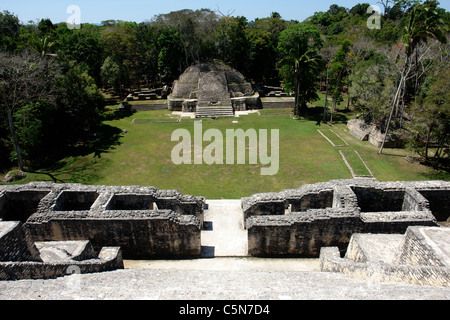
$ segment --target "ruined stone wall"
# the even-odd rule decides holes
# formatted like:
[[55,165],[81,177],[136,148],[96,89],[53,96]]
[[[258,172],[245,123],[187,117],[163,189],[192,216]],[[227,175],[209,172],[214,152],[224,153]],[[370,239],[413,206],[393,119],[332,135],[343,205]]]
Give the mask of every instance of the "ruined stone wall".
[[14,261],[4,262],[0,262],[0,280],[40,279],[50,279],[59,277],[74,273],[83,274],[109,271],[124,268],[121,254],[119,248],[104,248],[99,254],[97,258],[90,259],[71,264],[67,262],[61,262],[47,263],[28,261],[24,261],[19,263]]
[[346,259],[341,259],[339,250],[335,247],[329,247],[327,248],[322,248],[320,256],[320,269],[323,271],[341,273],[358,278],[367,279],[369,285],[376,286],[376,282],[408,282],[415,285],[434,286],[450,286],[450,268],[447,267],[441,268],[426,266],[396,265],[380,262],[374,263],[356,262]]
[[26,226],[35,240],[40,241],[82,240],[89,239],[96,250],[104,246],[116,246],[121,248],[124,257],[134,259],[185,257],[194,257],[200,255],[201,245],[201,228],[200,221],[195,216],[181,216],[169,210],[160,210],[158,211],[109,211],[106,215],[94,216],[86,212],[69,212],[50,215],[47,220],[35,222],[32,218],[27,222]]
[[0,222],[0,261],[42,261],[38,251],[31,239],[27,231],[19,221],[10,221],[8,222]]
[[[450,192],[450,183],[437,181],[423,182],[378,182],[370,180],[336,180],[326,183],[320,183],[312,185],[305,185],[298,189],[285,190],[279,193],[257,194],[251,197],[242,199],[241,204],[248,233],[248,242],[249,254],[257,256],[318,256],[321,247],[332,246],[338,247],[341,253],[345,251],[352,234],[359,233],[403,234],[411,226],[437,226],[437,222],[430,208],[430,203],[437,201],[437,197],[425,197],[420,191],[427,190],[434,195],[444,192],[446,198]],[[291,207],[291,213],[285,210]]]
[[321,271],[340,272],[354,277],[367,279],[373,282],[409,282],[417,285],[438,286],[450,286],[450,252],[447,248],[450,235],[450,228],[426,227],[409,227],[405,234],[386,235],[374,234],[357,234],[353,235],[345,257],[342,257],[337,247],[322,248],[320,256]]
[[450,213],[450,194],[447,189],[438,190],[430,188],[430,189],[425,188],[421,188],[418,192],[425,198],[429,201],[430,209],[438,221],[445,221],[449,219]]
[[344,253],[353,233],[360,232],[363,226],[357,214],[343,210],[332,211],[325,209],[320,210],[310,210],[304,213],[295,213],[283,216],[252,216],[247,220],[248,238],[248,255],[270,257],[285,256],[319,257],[321,247],[334,246],[338,247]]
[[[358,139],[362,141],[368,141],[372,144],[378,148],[380,148],[384,140],[385,136],[377,126],[373,125],[369,125],[364,122],[364,120],[358,119],[353,119],[347,122],[347,126],[351,135]],[[402,148],[405,144],[404,138],[392,133],[388,134],[384,143],[386,148]]]
[[444,267],[450,267],[450,261],[446,261],[443,255],[436,254],[439,249],[431,247],[426,238],[427,236],[426,231],[440,233],[440,230],[423,229],[415,227],[417,228],[409,228],[406,234],[400,249],[400,254],[396,257],[395,264],[405,264],[417,266]]
[[[183,195],[174,190],[161,190],[151,187],[124,187],[88,186],[76,184],[31,183],[27,185],[17,186],[2,186],[2,198],[9,194],[22,195],[21,201],[26,202],[33,208],[26,219],[25,227],[35,241],[90,240],[97,250],[105,246],[120,247],[125,258],[179,257],[200,256],[201,246],[200,236],[203,219],[204,198]],[[10,222],[19,218],[15,212],[8,209],[8,196],[3,201],[0,217],[7,217]],[[47,195],[38,202],[33,202],[32,194],[41,193],[44,189]]]

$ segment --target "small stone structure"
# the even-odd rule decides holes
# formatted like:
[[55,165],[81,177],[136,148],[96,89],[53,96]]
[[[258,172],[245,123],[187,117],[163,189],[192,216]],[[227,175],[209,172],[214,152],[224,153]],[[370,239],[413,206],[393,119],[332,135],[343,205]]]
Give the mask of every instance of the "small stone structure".
[[[351,135],[358,139],[362,141],[369,141],[373,145],[380,148],[382,144],[384,139],[384,135],[378,127],[374,125],[369,125],[364,122],[364,120],[358,119],[353,119],[347,122],[347,126]],[[405,144],[402,138],[395,134],[391,133],[386,137],[385,145],[383,145],[387,148],[402,148]]]
[[23,185],[0,186],[0,221],[21,221],[34,241],[80,241],[89,240],[96,251],[105,246],[120,247],[125,258],[166,258],[199,256],[201,249],[201,227],[203,222],[204,198],[183,195],[174,190],[161,190],[151,187],[125,187],[88,186],[76,184],[57,184],[40,182]]
[[136,91],[132,93],[127,96],[126,101],[145,100],[151,100],[166,99],[168,95],[170,90],[168,86],[162,86],[164,87],[147,90],[137,91]]
[[0,221],[0,280],[39,279],[45,279],[58,277],[73,273],[90,273],[108,271],[124,268],[120,248],[116,247],[103,247],[99,253],[94,250],[89,241],[33,242],[29,232],[20,221]]
[[211,62],[194,64],[187,69],[173,84],[172,92],[168,97],[168,109],[171,111],[196,112],[202,117],[229,116],[233,116],[234,111],[244,111],[250,109],[261,109],[261,101],[258,93],[253,90],[252,86],[241,73],[219,61],[216,60]]
[[405,235],[399,234],[392,235],[378,234],[354,234],[350,241],[345,257],[341,258],[339,249],[335,247],[322,248],[320,255],[320,265],[322,271],[344,273],[350,276],[367,279],[373,282],[407,282],[418,285],[450,287],[450,253],[448,245],[450,241],[450,228],[422,227],[409,227]]
[[242,199],[241,204],[248,233],[248,255],[261,256],[293,256],[318,257],[322,247],[338,247],[341,253],[345,253],[352,234],[360,233],[404,234],[409,226],[438,226],[437,219],[444,221],[448,219],[450,212],[450,182],[435,181],[421,182],[378,182],[371,180],[338,180],[310,185],[305,185],[298,189],[286,190],[279,193],[258,194]]

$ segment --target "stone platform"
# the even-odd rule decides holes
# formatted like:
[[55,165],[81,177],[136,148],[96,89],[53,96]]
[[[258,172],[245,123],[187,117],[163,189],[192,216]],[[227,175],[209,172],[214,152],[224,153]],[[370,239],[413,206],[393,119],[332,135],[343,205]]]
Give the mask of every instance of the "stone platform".
[[347,249],[345,257],[341,259],[338,248],[321,248],[321,270],[329,272],[340,272],[350,276],[367,279],[378,282],[407,282],[418,285],[441,286],[450,287],[450,228],[416,227],[409,227],[405,235],[390,235],[354,234]]
[[[147,247],[150,240],[169,255],[153,255],[150,250],[142,261],[137,258],[125,258],[122,266],[126,269],[94,274],[76,274],[53,280],[38,280],[0,281],[0,299],[230,299],[450,299],[450,290],[443,282],[392,283],[372,277],[358,279],[352,274],[339,273],[341,262],[366,264],[373,260],[390,266],[397,262],[401,265],[418,263],[422,269],[423,261],[447,261],[449,247],[447,238],[441,238],[446,229],[437,227],[435,217],[446,218],[447,199],[450,185],[444,182],[394,182],[384,183],[350,180],[338,180],[270,194],[261,194],[240,200],[207,200],[202,197],[185,196],[175,191],[138,187],[119,187],[64,185],[37,183],[20,186],[1,186],[0,191],[0,216],[8,226],[0,230],[9,234],[13,217],[23,221],[24,225],[31,223],[44,224],[50,221],[61,221],[41,235],[65,242],[48,247],[38,239],[28,257],[44,258],[48,263],[56,256],[60,260],[76,261],[76,257],[89,257],[92,252],[84,241],[97,233],[91,224],[112,221],[122,228],[111,228],[110,237],[97,238],[97,247],[110,240],[119,241],[122,233],[130,235],[126,239],[142,239],[143,232],[152,236],[143,241]],[[267,227],[266,246],[277,246],[277,241],[288,238],[322,246],[331,255],[306,259],[302,257],[251,257],[249,250],[249,232],[258,218],[265,222],[258,226]],[[175,225],[181,221],[196,227],[192,235],[198,255],[187,259],[176,253],[186,234]],[[339,237],[338,228],[344,227],[351,232],[339,242],[343,248],[325,248],[314,233],[307,231],[316,221],[320,222],[315,230],[330,242],[329,234]],[[306,227],[305,232],[290,233],[292,221],[297,219]],[[422,228],[429,224],[436,226],[416,233],[411,226],[418,224]],[[149,225],[147,219],[151,216],[161,220],[161,224]],[[436,264],[424,266],[426,270],[448,267]],[[325,259],[336,270],[323,268]],[[370,231],[381,229],[387,231],[381,236]],[[150,230],[159,230],[160,237],[155,239]],[[279,237],[270,230],[274,226],[280,230]],[[436,251],[445,253],[444,258],[435,258]],[[24,241],[21,246],[32,248],[32,242]],[[415,235],[407,237],[400,230],[404,229]],[[72,239],[74,234],[79,234],[85,239]],[[131,250],[137,246],[132,242],[126,249]],[[340,251],[348,251],[348,257],[344,258]],[[410,254],[398,255],[399,250]],[[72,240],[80,240],[78,247]],[[162,215],[161,209],[171,214]],[[413,238],[421,241],[405,241]],[[4,252],[16,252],[8,249]]]
[[15,300],[19,299],[32,300],[193,300],[209,300],[262,300],[270,304],[270,300],[450,300],[450,288],[419,286],[402,283],[376,283],[366,280],[349,277],[343,274],[312,271],[303,271],[231,270],[225,271],[193,270],[187,265],[183,270],[168,270],[163,267],[159,270],[143,269],[127,269],[103,273],[74,275],[56,279],[40,280],[0,281],[0,300]]

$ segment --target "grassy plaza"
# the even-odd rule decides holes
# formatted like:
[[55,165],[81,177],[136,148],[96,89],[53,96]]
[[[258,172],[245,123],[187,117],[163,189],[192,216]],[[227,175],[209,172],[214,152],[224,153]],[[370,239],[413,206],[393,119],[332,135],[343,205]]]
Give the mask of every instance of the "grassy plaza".
[[[405,158],[412,152],[402,149],[388,149],[380,156],[376,147],[367,142],[359,141],[349,134],[345,122],[354,115],[345,111],[344,106],[337,110],[333,125],[321,122],[321,106],[323,101],[319,100],[315,107],[310,108],[307,115],[298,119],[293,119],[290,109],[266,109],[236,118],[202,119],[203,132],[209,129],[218,129],[225,135],[226,129],[256,129],[279,130],[279,170],[276,175],[264,176],[260,175],[261,164],[251,165],[248,160],[245,164],[189,164],[175,165],[171,159],[171,152],[178,142],[171,141],[171,135],[177,129],[186,129],[193,134],[195,119],[181,118],[166,110],[150,111],[142,111],[124,115],[118,111],[118,106],[110,107],[107,119],[104,123],[104,131],[103,145],[97,146],[95,150],[86,150],[77,155],[70,156],[57,163],[54,167],[27,174],[27,178],[17,182],[22,183],[45,180],[59,182],[105,185],[131,185],[154,186],[160,189],[176,189],[185,194],[199,195],[211,199],[237,199],[257,193],[270,192],[278,192],[285,189],[296,188],[304,184],[329,181],[335,179],[352,179],[352,175],[339,151],[343,152],[356,175],[368,175],[367,169],[354,151],[358,153],[373,174],[374,178],[380,181],[414,181],[436,179],[449,180],[448,173],[435,171],[425,166],[408,162]],[[203,148],[207,147],[211,142],[203,142]]]

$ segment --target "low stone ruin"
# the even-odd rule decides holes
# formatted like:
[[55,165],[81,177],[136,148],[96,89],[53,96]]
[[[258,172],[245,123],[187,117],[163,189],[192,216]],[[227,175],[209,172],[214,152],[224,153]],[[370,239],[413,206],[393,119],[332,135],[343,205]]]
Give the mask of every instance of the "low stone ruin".
[[241,201],[246,227],[248,231],[248,255],[269,257],[286,256],[319,257],[321,247],[337,247],[343,255],[354,233],[404,234],[409,226],[438,226],[437,221],[446,221],[450,216],[450,182],[431,181],[427,182],[378,182],[371,180],[338,180],[310,185],[305,185],[298,189],[287,190],[277,193],[256,194]]
[[132,93],[131,93],[127,96],[126,101],[134,101],[138,100],[140,101],[147,100],[151,100],[166,99],[170,92],[170,88],[168,86],[164,86],[160,88],[146,90],[136,91]]
[[406,282],[417,285],[450,287],[450,252],[448,246],[450,239],[450,228],[424,227],[408,227],[406,234],[354,234],[350,241],[345,257],[341,258],[339,249],[335,247],[321,248],[320,261],[321,270],[327,272],[337,272],[359,278],[367,279],[373,283],[380,282]]
[[109,271],[119,269],[123,269],[123,263],[120,248],[116,247],[103,247],[98,253],[94,250],[89,241],[33,242],[28,229],[19,221],[0,221],[0,280],[39,279],[43,279],[54,278],[74,273],[89,273]]
[[261,97],[289,97],[294,96],[294,94],[285,92],[283,88],[281,87],[276,87],[264,85],[259,85],[258,87],[257,85],[257,90]]
[[88,186],[76,184],[31,183],[27,185],[0,187],[0,220],[5,221],[20,221],[34,241],[82,241],[89,240],[97,252],[104,246],[120,248],[124,257],[128,259],[172,258],[199,256],[201,250],[200,235],[203,218],[204,198],[183,195],[174,190],[160,190],[150,187],[124,187]]
[[198,113],[199,117],[233,116],[235,111],[245,111],[251,109],[261,109],[261,101],[258,93],[254,91],[250,82],[248,82],[242,74],[220,61],[213,61],[206,63],[196,63],[189,67],[173,84],[172,92],[168,97],[168,109],[171,111],[179,111],[191,113]]
[[[367,141],[378,148],[380,148],[383,142],[385,136],[377,126],[373,125],[369,125],[365,123],[363,119],[353,119],[348,121],[347,126],[349,129],[349,133],[356,138],[361,141]],[[383,145],[387,148],[401,148],[405,146],[405,141],[398,135],[394,133],[389,133],[386,138],[385,145]]]
[[[436,181],[408,182],[380,182],[362,179],[332,181],[308,185],[275,193],[256,194],[240,201],[247,234],[248,255],[260,257],[320,257],[322,271],[335,272],[381,281],[406,281],[414,284],[448,286],[450,255],[448,248],[449,229],[440,227],[439,221],[448,221],[450,213],[450,182]],[[174,190],[161,190],[151,187],[125,186],[89,186],[77,184],[62,184],[37,182],[24,185],[0,185],[0,280],[54,278],[74,272],[83,273],[100,272],[123,268],[123,259],[181,259],[202,257],[201,235],[206,205],[205,198],[184,195]]]

